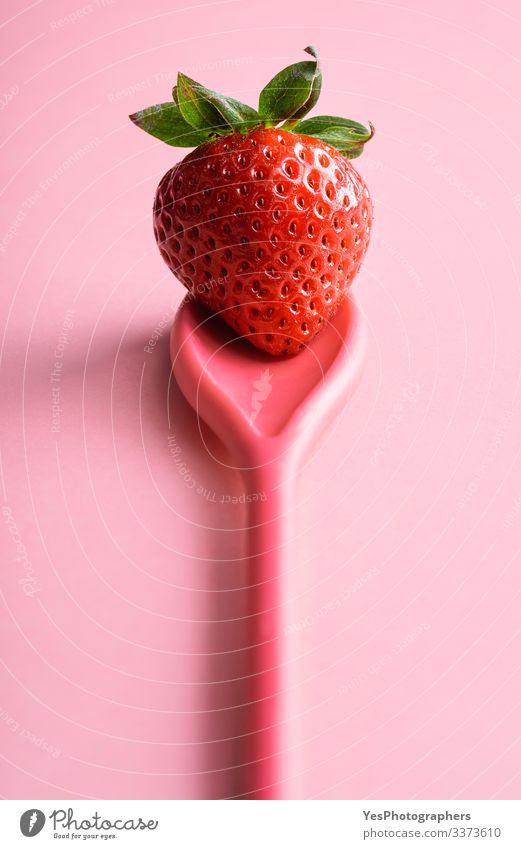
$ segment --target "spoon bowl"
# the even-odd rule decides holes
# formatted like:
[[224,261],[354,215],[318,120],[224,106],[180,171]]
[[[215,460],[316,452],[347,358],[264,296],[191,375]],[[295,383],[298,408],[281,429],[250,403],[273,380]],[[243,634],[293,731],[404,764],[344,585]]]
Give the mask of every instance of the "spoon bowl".
[[353,300],[346,300],[332,320],[311,342],[309,346],[296,356],[274,358],[235,335],[225,323],[191,298],[186,298],[177,314],[171,336],[172,366],[176,380],[187,400],[197,413],[235,455],[245,453],[247,458],[258,453],[260,440],[278,441],[283,434],[286,442],[290,432],[294,438],[305,433],[312,437],[316,428],[325,426],[356,386],[365,349],[365,330],[359,309]]

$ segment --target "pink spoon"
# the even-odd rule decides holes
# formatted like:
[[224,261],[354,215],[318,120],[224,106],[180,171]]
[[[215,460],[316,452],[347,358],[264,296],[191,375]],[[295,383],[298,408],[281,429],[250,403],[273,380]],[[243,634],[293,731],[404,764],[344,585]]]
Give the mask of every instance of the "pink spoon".
[[249,699],[252,732],[248,739],[249,798],[280,798],[284,774],[282,728],[284,717],[285,667],[283,631],[283,606],[291,596],[288,542],[292,537],[289,524],[297,463],[339,411],[357,384],[365,350],[365,331],[360,312],[352,300],[345,301],[332,320],[299,356],[275,359],[235,336],[219,318],[211,315],[188,296],[179,309],[171,332],[171,354],[174,376],[188,402],[225,445],[243,473],[246,493],[262,493],[266,499],[249,502],[248,533],[249,574],[248,613],[250,654],[248,679],[250,684]]

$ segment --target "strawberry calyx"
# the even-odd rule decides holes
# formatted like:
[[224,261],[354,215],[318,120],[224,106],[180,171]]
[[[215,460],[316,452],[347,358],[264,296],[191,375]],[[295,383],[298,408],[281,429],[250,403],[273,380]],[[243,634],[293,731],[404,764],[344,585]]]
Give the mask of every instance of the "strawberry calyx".
[[170,145],[178,147],[195,147],[217,138],[237,133],[246,134],[257,128],[276,128],[316,138],[332,146],[349,160],[360,156],[366,143],[374,136],[374,126],[369,122],[369,129],[355,121],[333,116],[306,117],[319,99],[322,83],[322,75],[318,53],[313,46],[304,48],[311,58],[288,66],[273,77],[260,93],[258,109],[209,89],[181,73],[178,74],[177,85],[173,88],[171,101],[148,107],[129,116],[133,123],[151,135]]

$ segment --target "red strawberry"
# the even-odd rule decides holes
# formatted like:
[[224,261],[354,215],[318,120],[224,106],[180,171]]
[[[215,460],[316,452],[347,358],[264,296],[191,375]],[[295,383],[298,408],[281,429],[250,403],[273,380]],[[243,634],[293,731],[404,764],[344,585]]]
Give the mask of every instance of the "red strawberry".
[[[373,133],[355,122],[328,116],[299,120],[318,98],[320,74],[315,52],[310,49],[315,61],[297,64],[277,75],[261,94],[259,112],[209,91],[180,75],[172,104],[164,104],[130,117],[140,126],[165,140],[196,145],[196,149],[165,174],[159,185],[154,203],[154,230],[163,259],[191,293],[249,341],[272,354],[294,353],[308,343],[338,308],[360,266],[368,246],[373,208],[366,185],[348,159],[360,154]],[[306,85],[297,97],[287,83],[295,83],[295,68],[302,68]],[[228,111],[239,112],[242,132],[237,132]],[[290,118],[282,128],[267,126],[282,118]],[[278,111],[276,119],[268,117],[274,102]],[[223,135],[206,142],[216,132]]]

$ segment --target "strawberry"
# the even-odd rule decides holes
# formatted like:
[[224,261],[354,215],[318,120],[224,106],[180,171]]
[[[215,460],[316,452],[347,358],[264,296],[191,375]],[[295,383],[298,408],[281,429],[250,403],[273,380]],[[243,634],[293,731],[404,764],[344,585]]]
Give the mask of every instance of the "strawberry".
[[360,267],[368,245],[372,219],[372,206],[368,188],[349,160],[358,156],[375,131],[350,120],[325,116],[303,119],[317,101],[321,86],[321,72],[315,49],[306,48],[313,60],[295,64],[277,74],[261,93],[258,111],[209,90],[180,74],[170,103],[152,107],[129,117],[141,128],[172,145],[195,146],[193,151],[164,175],[158,187],[154,205],[154,231],[162,257],[191,294],[254,345],[274,355],[295,353],[309,342],[336,311]]

